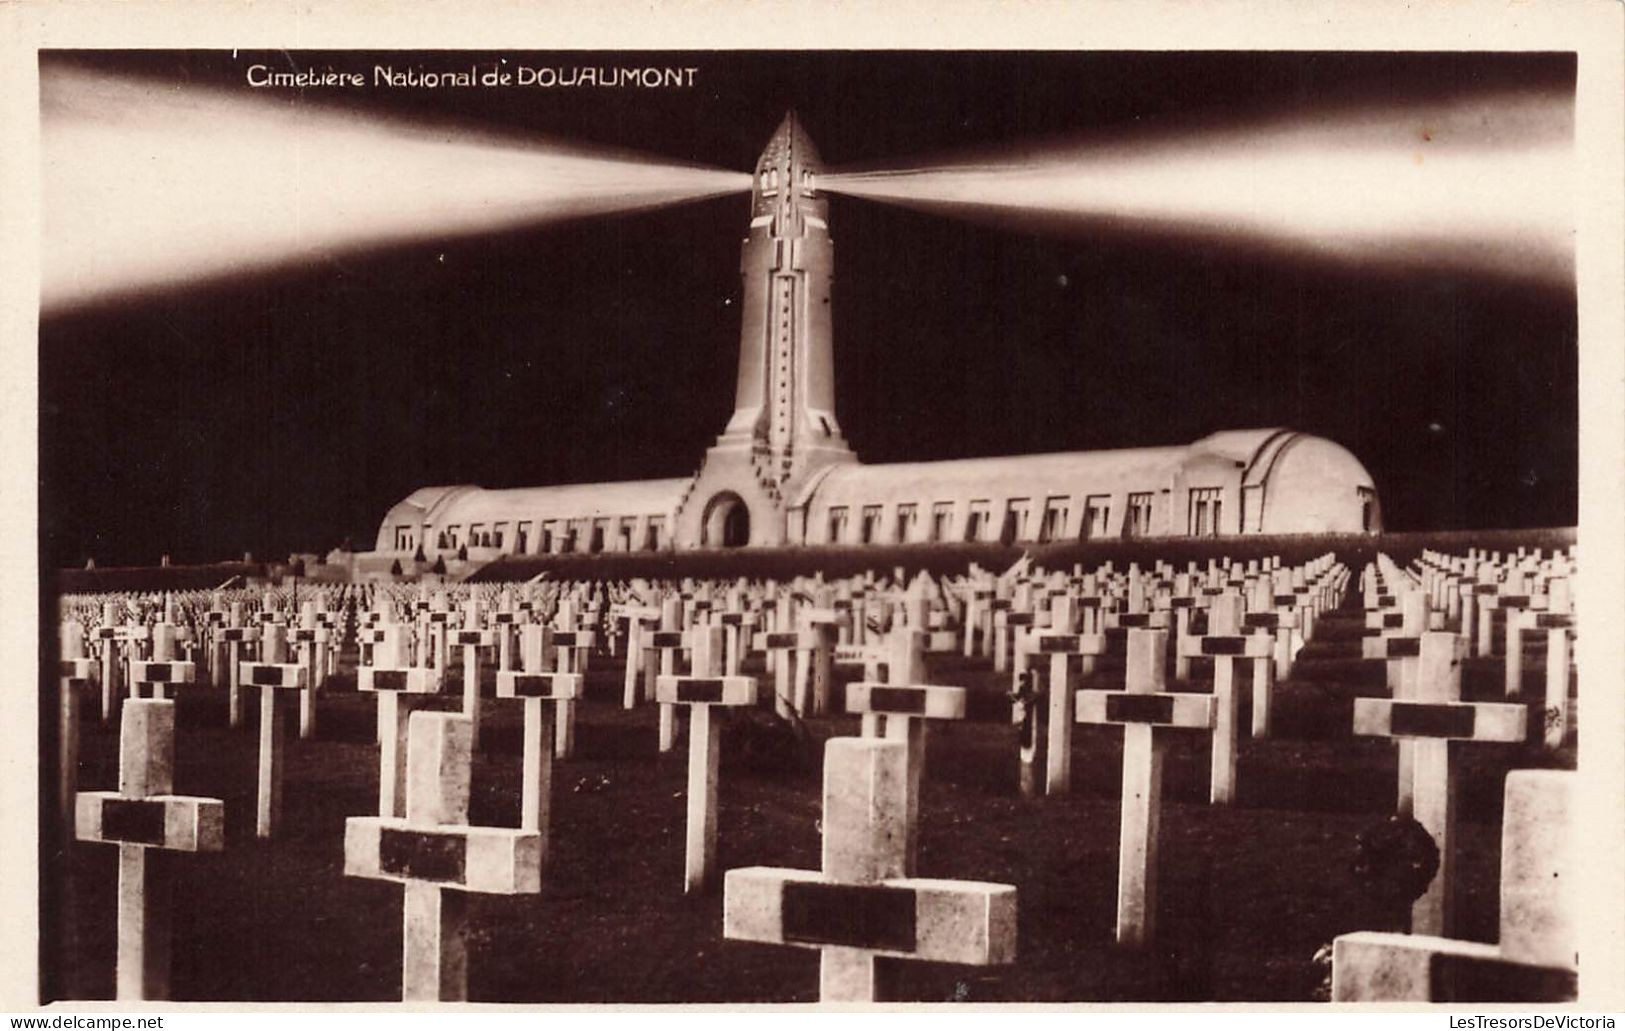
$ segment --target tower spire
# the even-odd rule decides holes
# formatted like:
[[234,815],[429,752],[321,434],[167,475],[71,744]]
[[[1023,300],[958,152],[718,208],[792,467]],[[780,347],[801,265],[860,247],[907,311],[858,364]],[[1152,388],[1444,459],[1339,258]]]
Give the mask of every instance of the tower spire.
[[793,499],[810,478],[829,465],[856,462],[835,421],[831,316],[833,246],[828,233],[827,202],[816,188],[821,159],[793,111],[787,113],[756,162],[749,226],[741,254],[742,299],[741,330],[735,408],[722,434],[708,451],[688,492],[680,499],[674,520],[677,538],[705,546],[776,545],[790,540]]
[[766,460],[766,474],[776,483],[797,477],[817,464],[824,453],[850,455],[835,419],[830,300],[834,249],[827,230],[827,201],[816,189],[821,160],[794,111],[788,111],[755,165],[750,228],[742,249],[743,309],[735,410],[719,443],[749,441]]

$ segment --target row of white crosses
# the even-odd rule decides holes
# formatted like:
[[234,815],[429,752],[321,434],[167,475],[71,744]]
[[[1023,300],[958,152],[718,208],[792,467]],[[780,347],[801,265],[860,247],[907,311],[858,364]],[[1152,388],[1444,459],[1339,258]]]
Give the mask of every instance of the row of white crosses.
[[[1154,584],[1156,595],[1148,599],[1144,581],[1133,566],[1124,586],[1123,611],[1115,610],[1110,597],[1071,594],[1063,588],[1050,595],[1048,627],[1036,627],[1017,643],[1017,680],[1015,693],[1024,730],[1022,746],[1022,782],[1025,788],[1036,780],[1033,770],[1037,747],[1036,692],[1026,674],[1030,664],[1048,658],[1047,753],[1044,790],[1049,794],[1067,793],[1071,785],[1073,703],[1070,676],[1075,659],[1087,675],[1096,659],[1108,652],[1107,629],[1167,629],[1169,612],[1175,613],[1176,677],[1188,678],[1193,657],[1211,659],[1214,669],[1214,694],[1218,709],[1213,748],[1211,798],[1218,805],[1234,798],[1238,705],[1235,688],[1235,661],[1253,662],[1252,737],[1268,736],[1275,680],[1281,667],[1292,661],[1300,626],[1309,625],[1315,612],[1339,604],[1347,570],[1329,559],[1315,562],[1316,571],[1291,593],[1278,596],[1274,574],[1295,575],[1282,569],[1254,571],[1254,580],[1227,580],[1223,586],[1196,588],[1185,573]],[[1234,590],[1250,586],[1263,611],[1248,613],[1243,598]],[[1192,634],[1192,612],[1206,606],[1207,633]],[[1207,582],[1215,583],[1220,575],[1216,568]],[[1084,590],[1094,587],[1085,577]]]
[[1454,619],[1461,637],[1472,642],[1475,656],[1486,657],[1492,654],[1495,613],[1503,614],[1504,666],[1506,695],[1515,698],[1522,695],[1526,633],[1546,633],[1545,722],[1543,741],[1549,749],[1562,746],[1569,724],[1569,682],[1574,620],[1571,587],[1575,566],[1571,555],[1542,558],[1538,552],[1506,557],[1481,554],[1475,550],[1464,557],[1426,551],[1417,562],[1420,569],[1419,581],[1437,609],[1442,597],[1447,620]]
[[[1428,551],[1417,562],[1420,572],[1413,575],[1382,554],[1367,572],[1368,632],[1381,629],[1386,635],[1401,625],[1400,636],[1413,639],[1424,629],[1445,629],[1454,624],[1455,631],[1477,657],[1491,655],[1495,612],[1504,613],[1505,694],[1511,699],[1522,696],[1524,633],[1544,631],[1548,637],[1543,742],[1551,750],[1562,746],[1568,728],[1571,645],[1574,620],[1569,584],[1574,568],[1570,560],[1540,559],[1537,555],[1517,556],[1503,567],[1494,559],[1475,554],[1463,559]],[[1408,615],[1384,609],[1402,598],[1410,607]],[[1415,647],[1395,642],[1399,648]]]

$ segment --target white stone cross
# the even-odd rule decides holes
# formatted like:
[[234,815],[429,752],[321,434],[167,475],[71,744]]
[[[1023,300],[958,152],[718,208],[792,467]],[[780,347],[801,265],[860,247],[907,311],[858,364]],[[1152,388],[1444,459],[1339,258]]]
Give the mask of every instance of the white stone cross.
[[839,737],[825,743],[822,871],[753,867],[728,870],[724,890],[724,934],[726,938],[820,949],[820,999],[824,1002],[872,1002],[881,1000],[875,965],[877,956],[974,965],[1009,964],[1016,958],[1017,891],[1013,885],[906,877],[905,873],[907,749],[900,741]]
[[743,628],[748,617],[746,613],[739,609],[731,609],[717,614],[717,622],[725,628],[725,659],[723,671],[725,675],[738,675],[742,658],[741,636],[745,633]]
[[481,618],[478,600],[471,596],[465,601],[461,628],[454,630],[446,629],[446,648],[457,647],[462,650],[462,681],[463,699],[462,712],[471,722],[473,748],[479,749],[483,719],[483,701],[480,690],[480,649],[494,647],[496,642],[494,631],[480,627]]
[[1197,593],[1191,582],[1190,573],[1180,573],[1175,576],[1170,594],[1164,599],[1158,599],[1159,609],[1173,612],[1172,632],[1175,643],[1175,678],[1182,681],[1190,679],[1190,656],[1178,646],[1178,642],[1189,636],[1192,616],[1197,605]]
[[226,648],[228,676],[228,723],[231,728],[241,727],[242,717],[240,669],[242,648],[245,643],[258,641],[260,637],[260,628],[243,625],[243,610],[241,602],[232,602],[229,609],[228,624],[217,631],[216,640]]
[[659,624],[661,613],[659,609],[646,607],[624,607],[619,615],[627,620],[627,642],[623,702],[623,709],[630,710],[635,708],[641,696],[653,692],[640,689],[640,675],[644,675],[650,688],[657,673],[649,653],[652,647],[647,641],[652,632],[649,626]]
[[1073,693],[1071,688],[1070,667],[1074,656],[1092,658],[1107,654],[1108,642],[1104,634],[1047,633],[1037,636],[1036,656],[1049,656],[1047,715],[1046,720],[1046,765],[1044,790],[1047,795],[1067,794],[1070,790],[1072,765],[1073,717]]
[[839,615],[833,607],[812,607],[802,610],[800,617],[803,627],[804,639],[810,639],[812,648],[798,648],[795,654],[794,695],[798,708],[804,713],[821,716],[828,710],[834,645],[838,634]]
[[[662,601],[660,628],[649,637],[653,650],[659,654],[658,675],[672,675],[676,673],[678,658],[688,646],[687,636],[682,628],[684,603],[681,597],[673,595]],[[674,749],[676,735],[676,706],[658,700],[658,752],[665,753]]]
[[103,606],[101,624],[93,635],[101,649],[102,716],[104,723],[111,721],[118,702],[121,685],[120,651],[129,653],[136,643],[148,639],[148,627],[138,624],[121,624],[118,603],[106,602]]
[[1336,1002],[1566,1002],[1576,998],[1578,924],[1586,902],[1579,887],[1577,860],[1579,787],[1576,772],[1556,770],[1515,770],[1507,773],[1501,847],[1499,944],[1493,945],[1428,935],[1364,931],[1338,936],[1333,946],[1332,999]]
[[312,739],[315,735],[317,719],[317,693],[324,676],[330,631],[319,624],[317,608],[315,601],[305,601],[301,606],[299,626],[287,629],[287,640],[298,648],[298,662],[308,670],[305,685],[299,697],[299,722],[301,739]]
[[905,855],[905,873],[912,875],[916,866],[921,783],[928,745],[928,720],[963,720],[966,715],[966,691],[962,687],[904,683],[891,680],[885,683],[857,682],[847,685],[845,711],[861,715],[861,737],[903,741],[908,748],[908,773],[906,799],[906,829],[908,838]]
[[[166,594],[163,600],[160,619],[149,628],[149,659],[163,661],[173,661],[181,658],[179,650],[193,640],[191,629],[180,622],[181,616],[177,602],[172,596]],[[162,698],[164,687],[156,687],[154,696]]]
[[[239,675],[243,684],[260,688],[259,748],[257,784],[256,835],[263,838],[271,836],[280,822],[283,780],[284,735],[281,701],[283,691],[304,691],[308,685],[308,671],[304,663],[244,662]],[[268,633],[267,639],[274,639],[275,635]]]
[[1008,672],[1016,648],[1017,636],[1033,627],[1035,622],[1034,612],[1013,609],[1013,602],[1006,602],[1002,608],[999,601],[995,599],[994,628],[994,659],[993,668],[996,673]]
[[163,862],[149,861],[148,850],[217,851],[223,847],[224,805],[220,799],[173,794],[175,703],[169,700],[131,698],[125,705],[120,724],[119,791],[80,792],[77,797],[76,818],[78,840],[116,843],[119,849],[116,998],[121,1001],[168,999],[171,943],[169,916],[173,886],[171,869]]
[[1275,684],[1283,668],[1290,668],[1291,635],[1298,623],[1298,613],[1290,609],[1284,611],[1278,610],[1268,612],[1250,612],[1243,615],[1243,628],[1270,645],[1273,652],[1273,660],[1256,659],[1253,664],[1251,735],[1255,739],[1269,737]]
[[967,658],[980,654],[986,654],[990,646],[990,605],[995,593],[991,587],[979,586],[973,581],[972,585],[964,591],[964,615],[962,647],[962,654]]
[[[1427,632],[1427,609],[1425,596],[1419,592],[1407,592],[1400,597],[1397,611],[1368,612],[1365,636],[1362,641],[1362,657],[1366,659],[1384,659],[1388,686],[1396,699],[1413,698],[1418,681],[1421,636]],[[1398,779],[1396,813],[1407,817],[1412,811],[1413,762],[1414,744],[1408,740],[1400,740],[1398,747]]]
[[726,707],[748,707],[756,705],[758,685],[753,677],[720,675],[725,649],[720,626],[711,628],[702,646],[696,650],[694,676],[663,675],[657,680],[656,696],[663,704],[687,706],[690,713],[684,891],[691,894],[701,891],[714,879],[717,835],[718,789],[720,762],[720,720]]
[[1154,934],[1163,759],[1166,741],[1154,732],[1160,728],[1214,729],[1215,723],[1215,697],[1166,691],[1167,632],[1163,630],[1131,629],[1128,635],[1124,692],[1077,691],[1077,719],[1079,723],[1122,725],[1124,732],[1116,941],[1135,948],[1146,943]]
[[[523,666],[529,672],[546,672],[550,664],[556,665],[556,672],[585,676],[588,654],[598,638],[594,631],[577,629],[559,630],[533,624],[522,627],[520,642]],[[577,705],[584,694],[584,685],[582,691],[575,696],[557,698],[554,703],[554,752],[556,759],[567,760],[574,756]]]
[[1189,655],[1213,659],[1214,679],[1215,722],[1212,739],[1210,800],[1214,805],[1234,802],[1238,743],[1238,702],[1234,685],[1234,663],[1239,658],[1267,664],[1272,661],[1273,644],[1269,637],[1242,634],[1243,606],[1240,595],[1226,593],[1213,597],[1209,607],[1207,634],[1186,637],[1179,645]]
[[[141,697],[143,687],[150,687],[152,698],[164,698],[170,685],[195,683],[196,677],[195,663],[187,661],[178,661],[167,656],[171,649],[167,647],[161,649],[156,647],[158,635],[155,634],[155,655],[153,659],[145,660],[131,659],[129,663],[132,696]],[[160,657],[159,652],[167,653]]]
[[539,892],[544,843],[539,832],[512,828],[472,826],[468,823],[473,745],[471,720],[461,714],[419,711],[410,716],[406,817],[351,817],[346,820],[344,874],[400,882],[404,887],[402,1001],[459,1001],[467,999],[467,892],[503,895],[531,894]]
[[417,700],[438,694],[444,686],[444,670],[435,667],[413,666],[409,663],[411,650],[406,640],[406,626],[389,624],[376,631],[380,636],[373,647],[373,664],[357,667],[357,686],[359,691],[377,693],[377,739],[380,746],[379,816],[404,816],[405,805],[408,722]]
[[[572,703],[582,696],[583,680],[582,674],[542,671],[539,649],[524,648],[525,672],[498,671],[495,695],[499,698],[520,700],[523,705],[522,767],[520,828],[541,833],[545,852],[548,829],[555,738],[548,725],[553,722],[544,708],[544,702],[554,702],[562,719],[564,703]],[[547,629],[538,626],[525,629],[540,631]]]
[[515,628],[524,622],[524,615],[515,609],[515,598],[513,590],[510,586],[503,589],[499,598],[497,610],[492,615],[492,627],[496,635],[498,650],[498,669],[506,671],[514,668],[512,660]]
[[[764,652],[770,657],[777,656],[777,662],[772,664],[774,673],[774,697],[775,709],[780,717],[788,718],[794,707],[792,684],[794,669],[793,657],[797,651],[809,651],[819,646],[821,635],[812,629],[799,630],[769,631],[755,633],[752,643],[752,650]],[[796,713],[805,717],[805,711]]]
[[1361,698],[1355,700],[1353,731],[1358,735],[1411,739],[1413,752],[1411,773],[1412,815],[1432,836],[1439,850],[1439,871],[1427,890],[1412,906],[1412,931],[1421,934],[1447,934],[1452,923],[1456,776],[1453,761],[1453,743],[1464,741],[1519,742],[1526,736],[1527,709],[1520,704],[1460,702],[1463,641],[1452,632],[1425,633],[1420,640],[1418,680],[1412,700]]

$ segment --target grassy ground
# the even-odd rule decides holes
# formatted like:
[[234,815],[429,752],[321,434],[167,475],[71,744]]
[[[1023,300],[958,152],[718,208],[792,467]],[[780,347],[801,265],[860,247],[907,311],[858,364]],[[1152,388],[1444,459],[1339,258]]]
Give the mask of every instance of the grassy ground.
[[[1345,930],[1393,926],[1394,911],[1374,902],[1353,870],[1356,835],[1390,813],[1396,780],[1393,744],[1348,736],[1354,696],[1383,694],[1381,664],[1360,662],[1353,614],[1327,620],[1278,696],[1276,738],[1241,742],[1238,803],[1219,809],[1206,804],[1208,748],[1204,737],[1176,733],[1165,774],[1159,935],[1154,946],[1134,953],[1113,946],[1120,736],[1107,728],[1079,728],[1073,795],[1032,801],[1018,796],[1015,736],[1001,698],[1008,682],[980,662],[933,655],[932,680],[972,688],[976,721],[940,727],[931,738],[920,835],[920,875],[1011,882],[1020,889],[1019,960],[998,970],[899,963],[894,971],[900,1000],[1043,1001],[1308,1000],[1325,973],[1311,962],[1317,948]],[[596,656],[578,732],[579,757],[555,768],[552,847],[539,896],[473,896],[470,988],[474,1000],[521,1002],[809,1002],[817,998],[817,952],[722,940],[720,890],[690,898],[681,893],[686,749],[658,756],[654,709],[621,710],[619,662]],[[344,819],[376,811],[373,703],[343,676],[324,691],[317,739],[288,738],[284,832],[268,843],[253,837],[256,739],[252,704],[244,728],[228,730],[223,692],[193,687],[180,694],[176,791],[226,799],[226,851],[176,857],[174,997],[181,1000],[391,1000],[399,997],[400,886],[341,874]],[[766,716],[736,720],[725,738],[720,823],[720,865],[817,866],[821,742],[780,754]],[[82,843],[62,854],[49,844],[43,868],[67,890],[46,892],[44,959],[53,996],[110,998],[113,984],[114,847]],[[1501,787],[1509,768],[1573,764],[1572,745],[1554,756],[1526,744],[1461,748],[1460,937],[1496,938]],[[519,712],[497,702],[474,772],[474,822],[513,824],[518,810]],[[82,789],[116,784],[116,733],[88,711],[82,727]],[[1466,669],[1468,695],[1488,699],[1500,693],[1500,662],[1472,659]],[[857,733],[855,719],[813,720],[815,737]],[[1109,661],[1085,686],[1118,686],[1122,666]],[[1542,659],[1531,649],[1528,693],[1538,696]],[[1199,663],[1190,690],[1207,689]]]

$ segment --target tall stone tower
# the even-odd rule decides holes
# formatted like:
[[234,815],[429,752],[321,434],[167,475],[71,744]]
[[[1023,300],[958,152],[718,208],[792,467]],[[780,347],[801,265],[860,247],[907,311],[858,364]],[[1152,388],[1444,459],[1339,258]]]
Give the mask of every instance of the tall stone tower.
[[785,509],[799,487],[824,466],[856,460],[841,434],[835,417],[831,323],[833,244],[828,233],[826,200],[816,191],[819,156],[792,111],[786,115],[757,162],[752,194],[750,230],[742,246],[742,321],[735,408],[722,434],[710,449],[677,514],[676,536],[679,546],[702,547],[784,544]]

